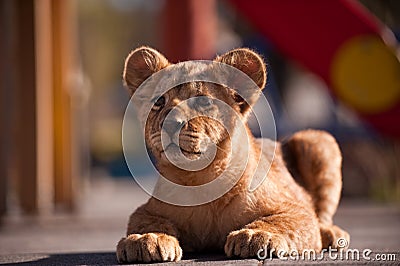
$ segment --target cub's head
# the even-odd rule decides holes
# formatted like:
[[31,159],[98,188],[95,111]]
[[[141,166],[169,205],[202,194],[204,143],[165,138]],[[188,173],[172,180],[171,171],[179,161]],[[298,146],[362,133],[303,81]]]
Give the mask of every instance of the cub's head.
[[[156,158],[159,165],[175,165],[179,164],[188,166],[196,161],[200,166],[203,159],[223,157],[230,153],[231,147],[241,144],[232,142],[238,123],[245,123],[251,107],[266,82],[266,70],[264,62],[259,55],[248,49],[236,49],[216,58],[212,62],[192,61],[172,65],[162,54],[155,50],[147,47],[141,47],[131,52],[125,62],[123,77],[126,86],[132,95],[138,95],[136,105],[143,105],[148,108],[142,108],[145,112],[139,113],[144,124],[146,144]],[[236,84],[246,84],[238,88],[232,88]],[[249,82],[240,82],[244,75]],[[194,166],[191,170],[198,170],[202,168]],[[247,93],[250,89],[254,92]]]

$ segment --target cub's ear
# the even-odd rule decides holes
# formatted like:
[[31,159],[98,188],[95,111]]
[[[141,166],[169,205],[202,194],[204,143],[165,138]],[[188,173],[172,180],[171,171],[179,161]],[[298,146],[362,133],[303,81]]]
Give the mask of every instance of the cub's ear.
[[125,62],[123,74],[123,80],[125,85],[129,90],[132,95],[136,90],[148,77],[166,67],[170,64],[166,58],[160,53],[154,49],[147,47],[142,46],[136,49],[131,52],[126,59]]
[[266,68],[265,64],[262,58],[256,53],[246,48],[238,48],[240,49],[235,49],[228,52],[216,58],[215,61],[227,64],[232,66],[240,70],[249,76],[258,86],[261,90],[265,87],[267,75]]

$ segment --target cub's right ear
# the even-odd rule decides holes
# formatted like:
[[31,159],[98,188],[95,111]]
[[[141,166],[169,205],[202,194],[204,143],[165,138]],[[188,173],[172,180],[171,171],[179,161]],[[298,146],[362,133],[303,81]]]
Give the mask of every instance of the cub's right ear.
[[128,89],[132,96],[136,90],[148,77],[166,67],[170,64],[166,58],[160,53],[154,49],[147,47],[142,46],[132,51],[125,60],[125,64],[123,74],[123,78],[124,84]]

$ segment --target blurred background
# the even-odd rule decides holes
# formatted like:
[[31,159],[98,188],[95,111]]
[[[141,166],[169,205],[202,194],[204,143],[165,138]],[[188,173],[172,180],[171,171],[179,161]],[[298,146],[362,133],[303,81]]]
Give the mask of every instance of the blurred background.
[[[178,0],[0,0],[0,68],[1,95],[0,112],[0,215],[4,218],[35,214],[48,215],[63,213],[90,212],[101,208],[105,217],[123,205],[131,207],[120,194],[127,193],[132,198],[145,198],[144,193],[133,189],[131,194],[128,184],[118,191],[115,184],[133,182],[124,160],[121,143],[122,120],[129,98],[121,83],[124,59],[132,49],[145,44],[158,49],[172,62],[194,59],[210,59],[233,48],[249,47],[263,55],[268,65],[268,83],[264,91],[273,110],[277,126],[278,138],[283,139],[298,130],[310,128],[326,129],[337,138],[343,154],[343,199],[399,204],[400,199],[400,70],[398,42],[400,35],[400,2],[395,0],[329,1],[304,1]],[[137,170],[145,176],[149,169],[141,169],[142,154],[137,154]],[[86,195],[94,195],[91,202]],[[112,210],[107,213],[105,205]]]

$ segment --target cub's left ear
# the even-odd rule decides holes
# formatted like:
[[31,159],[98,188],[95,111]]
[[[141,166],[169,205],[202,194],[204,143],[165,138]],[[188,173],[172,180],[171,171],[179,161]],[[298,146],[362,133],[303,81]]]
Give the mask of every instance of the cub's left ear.
[[265,64],[262,58],[256,53],[246,48],[239,48],[228,52],[223,55],[216,57],[215,61],[227,64],[232,66],[240,70],[249,76],[258,86],[261,90],[265,87],[267,75],[266,68]]

